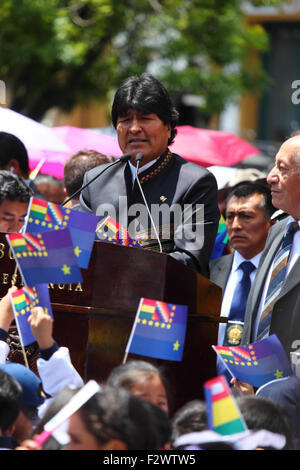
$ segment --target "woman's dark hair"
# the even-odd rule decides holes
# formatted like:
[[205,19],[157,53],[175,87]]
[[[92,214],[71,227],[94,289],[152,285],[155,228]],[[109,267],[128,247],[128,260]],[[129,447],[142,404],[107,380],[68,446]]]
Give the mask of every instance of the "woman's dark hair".
[[131,76],[122,83],[115,95],[112,107],[112,123],[116,129],[118,117],[125,116],[130,108],[144,114],[156,114],[165,125],[170,123],[171,129],[171,135],[168,141],[168,145],[171,145],[177,133],[176,126],[178,122],[179,114],[174,105],[167,91],[160,81],[149,74],[145,73],[140,76]]
[[194,432],[200,432],[208,429],[207,419],[206,404],[205,402],[198,400],[194,400],[187,403],[176,412],[172,420],[172,432],[171,443],[174,443],[181,435],[188,434]]
[[[148,403],[134,396],[128,390],[104,386],[101,391],[97,393],[87,402],[83,406],[78,412],[87,430],[93,435],[100,445],[104,445],[115,439],[122,441],[126,446],[128,450],[151,450],[159,448],[165,439],[165,435],[161,430],[167,428],[167,416],[162,410],[153,412],[154,405]],[[165,422],[162,428],[161,422],[163,419]]]

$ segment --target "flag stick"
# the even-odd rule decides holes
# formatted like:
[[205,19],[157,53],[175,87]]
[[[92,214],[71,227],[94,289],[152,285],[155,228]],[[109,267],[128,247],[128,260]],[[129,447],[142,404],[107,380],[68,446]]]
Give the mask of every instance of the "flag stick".
[[[19,335],[22,352],[24,360],[25,365],[29,370],[29,366],[27,358],[25,349],[23,344],[21,335],[19,329],[18,321],[17,320],[16,315],[14,315],[18,333]],[[16,262],[16,264],[13,277],[12,280],[11,286],[14,286],[16,283],[16,276],[18,267]]]
[[25,365],[29,370],[29,366],[26,354],[25,348],[23,344],[22,336],[20,332],[19,324],[18,323],[17,317],[15,314],[15,319],[17,327],[17,328],[19,335],[21,346],[22,351]]
[[122,364],[125,364],[127,360],[128,354],[128,352],[126,352],[124,356]]
[[15,286],[16,284],[16,279],[18,267],[17,263],[16,262],[14,272],[12,278],[11,287]]

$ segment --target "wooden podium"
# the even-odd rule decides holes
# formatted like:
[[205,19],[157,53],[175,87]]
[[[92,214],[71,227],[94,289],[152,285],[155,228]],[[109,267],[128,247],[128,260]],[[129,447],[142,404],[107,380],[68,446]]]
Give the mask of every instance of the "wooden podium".
[[[143,249],[120,246],[105,242],[95,241],[88,270],[82,269],[83,282],[77,284],[49,285],[51,302],[55,320],[54,325],[54,336],[58,344],[69,348],[73,364],[85,380],[92,378],[104,382],[112,369],[123,361],[126,347],[140,299],[142,297],[178,304],[188,305],[188,320],[186,338],[182,362],[157,360],[129,354],[128,359],[135,358],[146,360],[162,367],[170,386],[172,411],[190,400],[203,398],[203,382],[215,375],[216,355],[210,345],[216,344],[221,302],[221,289],[207,279],[166,254]],[[8,246],[4,234],[0,234],[0,258],[3,266],[0,287],[0,296],[4,296],[11,284],[15,263]],[[17,285],[21,286],[21,278],[17,275]]]

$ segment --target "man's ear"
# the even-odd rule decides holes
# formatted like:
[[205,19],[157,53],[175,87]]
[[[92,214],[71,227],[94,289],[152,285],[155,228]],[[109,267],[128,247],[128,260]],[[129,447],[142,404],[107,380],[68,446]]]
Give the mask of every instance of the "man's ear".
[[9,436],[13,435],[14,432],[16,427],[15,423],[13,423],[6,431],[3,435],[5,435]]
[[15,174],[19,176],[22,176],[22,171],[21,173],[19,161],[15,159],[11,159],[7,164],[5,168],[6,170],[10,171]]
[[128,450],[126,443],[118,439],[112,439],[105,445],[105,449],[110,450]]

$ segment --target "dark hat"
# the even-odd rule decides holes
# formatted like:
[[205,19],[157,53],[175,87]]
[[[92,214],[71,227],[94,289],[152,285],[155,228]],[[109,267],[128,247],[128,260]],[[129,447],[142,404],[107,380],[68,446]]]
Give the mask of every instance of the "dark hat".
[[34,372],[29,369],[23,365],[17,363],[8,362],[0,365],[0,369],[4,370],[8,374],[15,378],[19,382],[22,387],[22,406],[37,406],[41,405],[44,401],[44,397],[42,395],[42,390],[41,381]]

